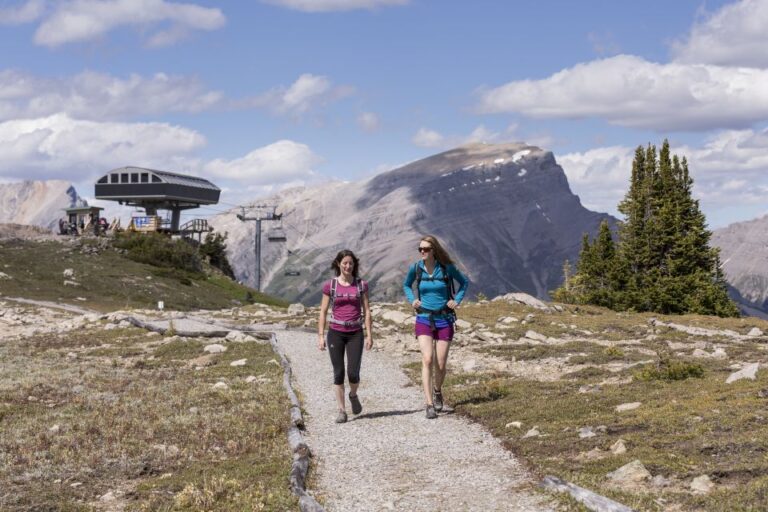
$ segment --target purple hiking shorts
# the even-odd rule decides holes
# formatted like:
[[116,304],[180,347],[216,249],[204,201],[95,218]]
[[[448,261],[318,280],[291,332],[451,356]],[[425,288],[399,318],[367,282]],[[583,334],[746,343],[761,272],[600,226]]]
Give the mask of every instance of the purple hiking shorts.
[[454,327],[452,323],[447,326],[442,328],[432,329],[430,325],[421,323],[417,321],[415,324],[415,336],[429,336],[436,340],[452,341],[454,333]]

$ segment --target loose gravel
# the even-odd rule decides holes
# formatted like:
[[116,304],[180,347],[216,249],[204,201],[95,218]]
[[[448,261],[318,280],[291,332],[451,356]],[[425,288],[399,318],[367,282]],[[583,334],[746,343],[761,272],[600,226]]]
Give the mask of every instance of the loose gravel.
[[546,497],[530,490],[531,479],[519,462],[494,438],[481,427],[451,413],[441,413],[436,421],[426,419],[420,387],[412,385],[393,356],[386,352],[364,352],[359,393],[363,407],[362,414],[351,415],[351,407],[347,404],[350,421],[344,424],[335,424],[336,408],[332,387],[332,368],[328,354],[316,348],[316,335],[302,332],[284,331],[276,333],[278,344],[290,361],[296,387],[300,394],[305,412],[306,440],[313,453],[314,493],[323,501],[328,512],[400,510],[416,511],[538,511],[553,510]]

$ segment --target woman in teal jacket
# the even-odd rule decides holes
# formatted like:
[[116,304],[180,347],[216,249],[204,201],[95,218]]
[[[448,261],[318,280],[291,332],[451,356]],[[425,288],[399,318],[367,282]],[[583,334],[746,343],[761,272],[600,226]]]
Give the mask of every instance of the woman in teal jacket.
[[[417,313],[415,325],[415,334],[419,342],[422,358],[422,381],[426,402],[426,418],[434,419],[443,406],[441,387],[446,374],[446,366],[449,349],[454,334],[455,310],[464,297],[469,282],[466,276],[457,269],[449,255],[434,236],[429,235],[421,238],[418,249],[422,258],[410,267],[403,286],[406,297]],[[433,384],[431,373],[433,359],[437,362]],[[459,289],[453,294],[453,280],[459,283]],[[416,295],[412,288],[416,282]]]

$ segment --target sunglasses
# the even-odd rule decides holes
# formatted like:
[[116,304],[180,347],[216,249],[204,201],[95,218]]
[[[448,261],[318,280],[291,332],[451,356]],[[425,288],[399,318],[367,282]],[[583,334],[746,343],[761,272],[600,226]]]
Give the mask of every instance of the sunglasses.
[[432,248],[430,247],[418,247],[418,251],[421,253],[428,253],[432,251]]

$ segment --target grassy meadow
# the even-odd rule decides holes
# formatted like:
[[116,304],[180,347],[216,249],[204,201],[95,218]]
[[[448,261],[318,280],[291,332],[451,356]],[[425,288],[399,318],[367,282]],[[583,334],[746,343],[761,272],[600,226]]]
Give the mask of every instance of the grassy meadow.
[[[286,439],[290,404],[282,387],[282,370],[269,344],[231,343],[223,354],[210,355],[203,352],[204,340],[173,337],[165,339],[135,328],[100,331],[75,331],[61,335],[41,335],[0,343],[0,449],[0,511],[170,510],[296,510],[297,501],[288,488],[291,455]],[[230,361],[246,359],[244,366],[230,366]],[[218,381],[227,384],[225,389],[213,388]],[[251,374],[257,381],[245,382]]]
[[[544,313],[521,305],[492,302],[466,305],[458,316],[474,325],[460,334],[476,357],[489,356],[494,363],[489,370],[462,372],[462,360],[448,359],[453,365],[443,389],[447,402],[458,413],[484,425],[530,468],[537,478],[552,474],[642,511],[768,511],[768,371],[760,369],[756,379],[724,384],[739,363],[765,362],[768,351],[768,322],[752,318],[726,319],[691,315],[676,317],[614,312],[600,308],[568,306],[561,312]],[[605,475],[634,460],[640,460],[654,478],[635,487],[616,487]],[[667,327],[651,325],[653,316],[661,321],[745,334],[755,325],[764,331],[764,336],[735,338],[724,332],[713,336],[692,335]],[[715,486],[709,494],[694,493],[690,487],[692,479],[706,474]],[[696,348],[712,353],[715,347],[724,348],[727,358],[692,357]],[[578,511],[589,509],[560,494],[563,510]],[[504,335],[494,342],[471,340],[476,331]],[[522,339],[529,329],[551,338],[545,343]],[[414,381],[420,379],[420,364],[406,366]],[[637,409],[617,413],[617,405],[640,402]],[[611,449],[621,439],[627,452],[616,454]],[[586,426],[596,435],[583,438],[578,433]],[[500,361],[516,368],[515,372],[498,369]],[[498,322],[509,316],[523,321],[530,314],[526,322]],[[523,437],[535,426],[540,436]],[[559,371],[547,372],[553,362]]]
[[[62,238],[62,241],[0,240],[0,270],[11,277],[0,281],[0,298],[4,296],[69,303],[104,312],[132,308],[155,308],[158,301],[164,301],[166,308],[184,311],[194,309],[220,309],[253,302],[286,307],[287,303],[241,285],[210,269],[200,274],[141,263],[126,258],[122,252],[111,247],[107,238],[83,238],[78,239]],[[66,269],[72,269],[74,277],[66,278],[63,274]]]

